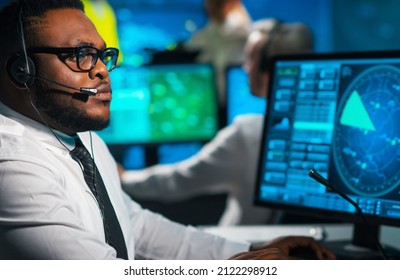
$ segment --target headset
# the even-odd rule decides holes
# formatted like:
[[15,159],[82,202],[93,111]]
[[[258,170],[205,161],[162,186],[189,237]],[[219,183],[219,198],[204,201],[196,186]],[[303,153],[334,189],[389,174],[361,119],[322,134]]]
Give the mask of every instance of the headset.
[[11,78],[17,86],[29,88],[33,85],[35,80],[40,80],[48,82],[66,88],[74,90],[82,94],[89,95],[97,95],[97,89],[93,88],[83,87],[79,88],[67,85],[42,77],[36,75],[36,69],[34,61],[28,56],[26,46],[23,23],[22,20],[23,4],[21,4],[18,15],[17,32],[19,44],[21,50],[20,53],[10,60],[8,64],[8,72]]
[[261,72],[267,72],[269,68],[269,64],[270,60],[269,57],[268,52],[272,44],[280,30],[284,22],[280,20],[277,20],[275,24],[271,30],[268,34],[268,38],[265,43],[264,43],[260,49],[260,59],[259,68]]
[[26,46],[24,35],[24,30],[22,20],[22,3],[18,15],[17,33],[19,42],[20,52],[16,57],[12,58],[8,66],[8,72],[12,79],[18,86],[22,87],[26,86],[28,87],[32,86],[35,80],[36,72],[36,68],[34,63],[32,59],[27,55]]

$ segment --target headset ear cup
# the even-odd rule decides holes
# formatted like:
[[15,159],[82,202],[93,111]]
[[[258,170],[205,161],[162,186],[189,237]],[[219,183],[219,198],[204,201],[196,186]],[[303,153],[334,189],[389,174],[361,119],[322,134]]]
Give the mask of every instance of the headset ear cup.
[[[11,62],[9,66],[9,73],[14,82],[19,86],[23,87],[25,84],[29,87],[32,86],[35,80],[32,76],[36,76],[36,72],[35,65],[33,61],[30,57],[27,57],[27,61],[23,56],[18,56],[12,61]],[[26,66],[29,66],[29,70],[28,72],[28,67]]]

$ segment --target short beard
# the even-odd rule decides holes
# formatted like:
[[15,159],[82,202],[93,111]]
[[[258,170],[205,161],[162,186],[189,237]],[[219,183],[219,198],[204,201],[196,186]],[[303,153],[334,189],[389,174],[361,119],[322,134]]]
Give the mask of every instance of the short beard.
[[[36,81],[35,84],[36,93],[34,103],[42,118],[43,118],[47,125],[62,132],[67,131],[80,132],[94,130],[101,130],[105,128],[109,125],[110,120],[108,119],[92,118],[86,114],[84,110],[70,103],[65,102],[65,99],[61,98],[61,95],[69,94],[65,92],[51,88],[44,82],[40,81]],[[86,102],[88,96],[80,96],[81,102]],[[71,99],[75,97],[71,97]]]

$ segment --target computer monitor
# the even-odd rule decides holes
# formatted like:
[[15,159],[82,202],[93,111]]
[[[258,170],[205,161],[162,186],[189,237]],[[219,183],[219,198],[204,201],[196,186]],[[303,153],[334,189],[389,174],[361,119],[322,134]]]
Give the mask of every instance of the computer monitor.
[[355,223],[352,243],[376,249],[376,241],[366,228],[361,216],[351,204],[332,191],[312,179],[308,175],[310,169],[314,169],[326,177],[328,181],[358,204],[376,233],[381,225],[400,226],[400,62],[400,52],[379,52],[363,53],[314,54],[276,57],[270,63],[270,73],[269,98],[263,132],[255,195],[255,204],[283,209],[299,213],[315,215]]
[[109,145],[153,144],[189,141],[208,141],[218,132],[218,105],[213,66],[206,64],[194,64],[177,64],[151,65],[138,68],[132,67],[120,67],[111,72],[112,90],[111,114],[110,125],[105,129],[97,133]]
[[231,124],[236,116],[244,114],[264,114],[266,106],[266,99],[252,95],[250,89],[248,79],[248,75],[241,65],[231,65],[226,68],[225,80],[226,78],[226,103],[227,125]]

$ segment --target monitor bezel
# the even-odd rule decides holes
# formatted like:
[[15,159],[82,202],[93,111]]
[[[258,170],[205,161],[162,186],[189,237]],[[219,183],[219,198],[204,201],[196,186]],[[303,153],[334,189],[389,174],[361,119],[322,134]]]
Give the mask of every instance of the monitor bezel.
[[[271,111],[272,102],[267,102],[265,115],[262,130],[263,130],[260,145],[260,149],[257,167],[253,201],[254,205],[264,207],[282,210],[299,215],[305,215],[311,217],[326,218],[330,220],[343,222],[356,223],[363,223],[363,217],[357,213],[348,213],[338,211],[292,205],[268,201],[264,201],[260,199],[260,188],[263,169],[263,156],[265,152],[266,131],[268,123],[268,119]],[[379,51],[357,52],[343,52],[321,53],[294,54],[290,55],[280,55],[272,57],[269,62],[268,69],[271,78],[275,76],[275,65],[280,61],[286,62],[291,61],[310,60],[308,61],[323,60],[352,59],[380,59],[393,58],[400,59],[400,51]],[[400,219],[395,219],[366,214],[364,214],[370,224],[378,226],[384,225],[400,227]],[[273,83],[269,83],[268,88],[268,92],[272,92]]]

